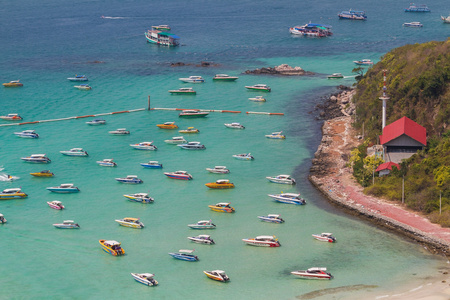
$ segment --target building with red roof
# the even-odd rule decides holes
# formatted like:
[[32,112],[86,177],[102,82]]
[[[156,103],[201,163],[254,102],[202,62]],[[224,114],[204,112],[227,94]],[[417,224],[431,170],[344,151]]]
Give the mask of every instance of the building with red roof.
[[390,161],[379,165],[375,171],[378,172],[379,172],[379,176],[382,176],[387,175],[392,171],[392,167],[395,166],[399,171],[400,169],[400,165]]

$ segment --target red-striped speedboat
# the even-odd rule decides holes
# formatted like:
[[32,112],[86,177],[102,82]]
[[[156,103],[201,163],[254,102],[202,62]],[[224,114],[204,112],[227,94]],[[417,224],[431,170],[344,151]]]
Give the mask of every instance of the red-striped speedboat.
[[300,270],[291,272],[291,274],[295,275],[301,278],[308,279],[332,279],[333,277],[329,272],[325,272],[328,270],[326,268],[322,268],[315,267],[305,270]]

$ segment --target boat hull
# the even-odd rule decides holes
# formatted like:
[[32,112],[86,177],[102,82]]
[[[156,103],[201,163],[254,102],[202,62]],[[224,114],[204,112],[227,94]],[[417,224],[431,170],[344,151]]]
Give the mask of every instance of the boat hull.
[[225,279],[219,276],[214,275],[206,271],[203,271],[206,276],[211,279],[216,281],[225,282],[229,281],[229,278],[228,277]]
[[126,227],[138,229],[140,229],[144,228],[144,226],[140,224],[132,223],[119,220],[114,220],[120,225]]
[[220,184],[214,183],[206,183],[205,186],[212,189],[230,189],[235,187],[233,183]]
[[189,261],[197,261],[199,260],[197,256],[191,255],[184,255],[177,253],[169,253],[172,257],[180,260]]
[[187,225],[192,229],[201,229],[199,230],[206,229],[214,229],[217,227],[213,225],[197,225],[191,224],[193,225]]
[[244,242],[248,245],[260,247],[280,247],[280,245],[279,243],[271,242],[262,242],[254,241],[243,239]]
[[141,277],[136,273],[131,273],[132,277],[138,282],[145,285],[150,286],[154,286],[158,285],[158,282],[156,280],[150,281]]
[[47,202],[48,205],[52,208],[57,210],[61,210],[65,208],[63,205],[59,206],[61,205],[57,205],[50,202]]
[[55,175],[52,173],[47,173],[38,172],[34,173],[31,173],[29,174],[35,177],[52,177]]
[[104,240],[100,240],[99,243],[101,244],[102,250],[109,254],[113,255],[114,256],[121,256],[125,254],[125,250],[121,248],[118,250],[116,250],[112,249],[104,244]]
[[207,206],[213,211],[218,212],[230,213],[234,213],[235,211],[235,209],[230,207],[218,207],[211,205]]
[[273,223],[277,223],[279,224],[284,222],[284,220],[280,219],[271,218],[263,216],[258,216],[258,217],[261,221]]
[[329,280],[333,278],[334,277],[329,274],[308,274],[303,272],[295,271],[290,273],[302,279],[306,279],[323,280]]
[[157,164],[157,165],[155,164],[141,163],[139,164],[145,168],[156,169],[160,169],[162,168],[162,164]]
[[50,191],[50,192],[59,193],[76,193],[80,191],[78,188],[56,188],[58,187],[52,188],[51,187],[46,189]]
[[27,197],[28,195],[24,193],[14,193],[12,194],[0,194],[0,200],[5,200],[18,199],[22,199]]
[[210,113],[205,113],[189,114],[184,114],[180,113],[179,116],[181,118],[198,118],[205,117]]
[[154,199],[152,198],[146,198],[136,197],[128,195],[124,195],[124,197],[126,197],[129,201],[143,203],[145,204],[154,202]]
[[209,239],[201,239],[194,237],[188,237],[188,239],[196,243],[201,244],[209,244],[207,245],[215,244],[215,242],[213,240]]

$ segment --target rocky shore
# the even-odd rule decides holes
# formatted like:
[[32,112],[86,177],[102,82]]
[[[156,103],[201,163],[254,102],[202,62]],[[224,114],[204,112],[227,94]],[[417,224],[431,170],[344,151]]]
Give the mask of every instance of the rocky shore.
[[256,70],[247,70],[243,73],[246,74],[263,74],[274,75],[293,76],[314,75],[315,73],[303,70],[301,67],[295,66],[297,67],[292,67],[286,64],[282,64],[279,66],[271,67],[255,69]]
[[330,96],[326,102],[317,109],[322,110],[320,117],[326,120],[322,128],[322,140],[315,154],[310,171],[309,179],[332,203],[345,209],[350,213],[371,221],[378,225],[402,234],[422,244],[430,251],[450,257],[450,229],[444,228],[436,224],[431,223],[427,218],[405,208],[401,204],[365,195],[362,187],[352,178],[352,170],[347,165],[351,150],[362,142],[351,125],[355,109],[351,100],[354,94],[354,90],[346,89],[340,93]]

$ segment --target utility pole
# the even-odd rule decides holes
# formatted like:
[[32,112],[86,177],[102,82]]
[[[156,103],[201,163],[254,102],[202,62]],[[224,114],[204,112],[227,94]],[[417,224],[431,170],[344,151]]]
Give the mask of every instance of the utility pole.
[[403,174],[402,181],[402,204],[404,204],[404,193],[405,195],[404,190],[404,176]]

